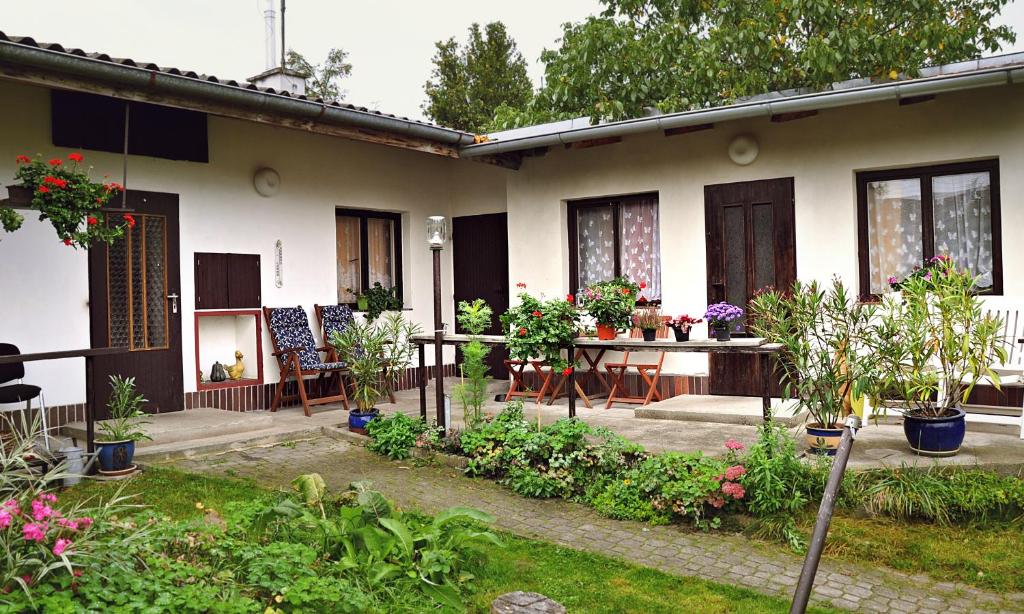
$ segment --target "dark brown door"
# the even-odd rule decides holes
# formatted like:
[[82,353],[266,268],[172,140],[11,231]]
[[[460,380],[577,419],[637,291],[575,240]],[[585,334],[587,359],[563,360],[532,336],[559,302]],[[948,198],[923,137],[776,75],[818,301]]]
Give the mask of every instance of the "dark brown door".
[[[724,301],[746,308],[748,300],[758,289],[770,286],[787,289],[796,279],[793,178],[777,179],[705,186],[705,210],[709,304]],[[734,355],[710,355],[710,394],[760,396],[764,386],[759,362],[755,357]],[[773,395],[781,394],[777,378],[773,378]],[[745,326],[741,325],[739,336],[747,336]]]
[[[460,301],[471,301],[482,297],[492,309],[494,314],[491,328],[486,333],[491,334],[502,334],[498,317],[509,308],[508,250],[507,213],[454,217],[453,222],[454,300],[456,307]],[[491,376],[501,379],[508,376],[502,361],[508,356],[503,346],[493,347],[488,358]],[[464,332],[456,325],[456,332]]]
[[[95,358],[92,383],[101,412],[99,417],[106,417],[106,404],[110,393],[109,376],[116,374],[135,377],[137,389],[148,400],[146,411],[153,413],[183,410],[183,404],[178,195],[138,191],[128,191],[127,204],[136,223],[125,235],[108,246],[100,244],[90,249],[89,262],[91,341],[93,347],[124,347],[130,350],[128,354]],[[108,224],[122,223],[122,213],[107,213]]]

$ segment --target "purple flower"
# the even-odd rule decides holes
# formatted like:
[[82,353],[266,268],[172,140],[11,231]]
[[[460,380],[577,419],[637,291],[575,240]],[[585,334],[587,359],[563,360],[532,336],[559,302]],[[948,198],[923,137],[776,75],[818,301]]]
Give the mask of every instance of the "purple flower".
[[891,285],[895,285],[898,281],[896,277],[894,276],[889,276],[887,279],[887,283]]
[[726,302],[722,302],[709,305],[705,314],[704,318],[713,326],[725,324],[742,318],[744,314],[744,310],[739,307],[730,304]]

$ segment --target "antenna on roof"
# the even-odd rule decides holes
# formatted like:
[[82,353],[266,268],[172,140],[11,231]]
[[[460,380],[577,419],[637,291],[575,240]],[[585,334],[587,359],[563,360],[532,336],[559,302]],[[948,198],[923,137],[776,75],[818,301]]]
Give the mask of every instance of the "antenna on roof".
[[286,63],[286,55],[285,34],[285,16],[286,4],[285,0],[281,0],[281,6],[280,10],[281,14],[281,60],[280,67],[285,69]]

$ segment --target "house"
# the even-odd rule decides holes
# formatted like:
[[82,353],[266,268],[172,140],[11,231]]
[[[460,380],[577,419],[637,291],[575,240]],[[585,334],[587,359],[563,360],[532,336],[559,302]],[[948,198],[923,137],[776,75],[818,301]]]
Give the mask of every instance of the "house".
[[[161,412],[206,405],[234,410],[266,408],[277,371],[258,308],[302,305],[314,326],[313,305],[355,300],[350,288],[366,288],[375,281],[398,287],[408,317],[432,329],[432,271],[425,238],[426,217],[441,214],[452,220],[452,245],[442,253],[443,320],[451,323],[456,300],[483,297],[500,313],[514,297],[517,286],[559,297],[589,281],[621,273],[647,282],[648,299],[660,300],[666,313],[700,315],[711,301],[743,302],[759,287],[838,275],[866,296],[885,291],[887,276],[903,274],[923,258],[943,251],[967,263],[990,284],[994,304],[1024,296],[1024,248],[1013,239],[1024,220],[1024,55],[1009,55],[929,69],[917,78],[883,82],[853,81],[820,93],[776,93],[716,108],[592,125],[585,118],[494,134],[481,144],[469,134],[343,104],[307,99],[285,88],[266,86],[268,75],[242,83],[0,34],[0,174],[10,184],[16,155],[84,153],[94,175],[126,180],[128,206],[140,221],[129,241],[84,253],[59,244],[49,226],[29,219],[22,230],[0,238],[0,338],[28,352],[114,344],[132,349],[127,357],[109,358],[91,374],[99,391],[108,372],[132,373]],[[668,357],[663,385],[667,393],[759,394],[761,373],[742,358]],[[43,386],[56,423],[81,418],[86,380],[78,364],[56,361],[29,365],[29,379]],[[205,380],[214,361],[232,363],[235,348],[247,356],[243,381],[219,385]],[[447,348],[444,368],[453,373],[454,352]]]

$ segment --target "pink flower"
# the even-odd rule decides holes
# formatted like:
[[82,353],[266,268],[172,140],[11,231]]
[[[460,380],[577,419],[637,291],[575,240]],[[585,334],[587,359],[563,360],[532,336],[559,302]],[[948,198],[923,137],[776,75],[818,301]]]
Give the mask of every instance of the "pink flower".
[[12,514],[5,509],[2,510],[0,510],[0,529],[7,528],[11,525],[12,521]]
[[889,276],[887,279],[887,283],[891,285],[896,284],[898,280],[895,276]]
[[26,523],[23,527],[23,536],[26,541],[33,541],[40,542],[45,539],[46,527],[45,523]]
[[3,503],[2,508],[10,513],[14,516],[20,515],[20,509],[19,504],[16,500],[12,499]]
[[59,556],[63,555],[66,550],[70,547],[72,543],[70,539],[61,538],[57,540],[54,546],[52,551],[55,556]]
[[728,468],[725,473],[725,478],[728,480],[733,481],[737,479],[746,473],[745,468],[741,465],[736,465]]
[[727,482],[722,485],[722,492],[725,494],[730,496],[735,499],[742,499],[745,494],[745,490],[740,484],[733,482]]
[[725,500],[720,497],[714,497],[709,499],[709,503],[716,508],[722,508],[725,504]]
[[39,500],[50,503],[54,503],[57,502],[57,496],[51,493],[41,493],[38,497]]
[[37,521],[43,521],[55,514],[54,510],[48,505],[38,499],[32,501],[31,505],[33,518]]
[[94,522],[91,517],[83,517],[76,520],[82,527],[87,528],[91,526]]
[[724,445],[728,450],[735,451],[743,450],[745,447],[743,444],[734,439],[731,438],[725,441]]
[[57,523],[60,527],[69,529],[73,532],[79,530],[79,524],[77,520],[62,518],[57,519]]

